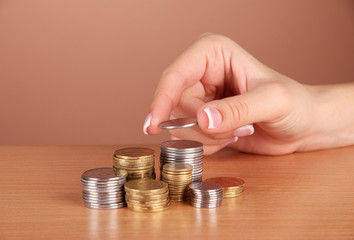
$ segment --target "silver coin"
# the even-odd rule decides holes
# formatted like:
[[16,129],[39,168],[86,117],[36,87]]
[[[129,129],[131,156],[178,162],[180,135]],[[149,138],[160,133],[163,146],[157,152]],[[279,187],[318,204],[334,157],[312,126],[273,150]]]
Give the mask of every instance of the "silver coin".
[[168,120],[164,122],[163,122],[158,126],[163,129],[169,129],[167,130],[174,129],[186,128],[189,127],[196,126],[198,123],[196,118],[180,118],[176,119]]
[[109,196],[99,196],[89,195],[83,194],[82,197],[84,199],[92,200],[103,201],[107,201],[105,200],[109,201],[114,200],[118,201],[119,200],[123,200],[125,199],[125,195]]
[[115,199],[115,200],[124,198],[125,196],[124,194],[120,195],[96,195],[86,194],[82,194],[82,198],[87,199],[104,200],[111,200]]
[[171,150],[178,149],[182,151],[194,150],[198,149],[202,149],[203,145],[202,143],[196,141],[188,140],[170,140],[166,141],[161,144],[161,148],[163,148],[167,150]]
[[101,183],[93,182],[81,181],[81,186],[98,187],[98,188],[107,187],[107,188],[118,187],[124,186],[124,185],[126,181],[126,179],[123,180],[125,181],[121,181],[113,183],[109,182],[111,183],[107,183],[99,182]]
[[125,202],[125,198],[113,199],[99,199],[87,198],[83,198],[84,201],[87,202],[95,204],[115,204]]
[[86,202],[93,203],[101,204],[105,204],[120,203],[125,201],[125,198],[115,199],[96,199],[88,198],[84,198],[82,199]]
[[189,203],[193,206],[199,208],[214,208],[220,206],[222,202],[223,196],[223,190],[220,184],[212,182],[201,182],[199,183],[193,183],[189,185],[189,194],[190,198]]
[[191,195],[189,195],[191,199],[192,199],[197,202],[207,202],[211,203],[216,202],[220,202],[222,200],[222,196],[220,196],[216,198],[197,198]]
[[108,187],[103,188],[93,187],[86,186],[82,186],[82,190],[86,191],[87,192],[108,192],[106,193],[117,192],[122,191],[124,188],[121,186],[117,187],[113,187],[107,188]]
[[126,206],[125,201],[124,203],[110,204],[96,204],[84,202],[84,204],[86,207],[98,209],[115,209],[122,208]]
[[117,179],[120,179],[125,175],[121,176],[117,176],[113,168],[95,168],[97,169],[92,169],[88,170],[83,173],[82,178],[86,179],[87,180],[96,180],[101,181]]
[[197,208],[215,208],[221,206],[221,204],[215,205],[193,205],[193,204],[191,205]]
[[219,190],[221,189],[222,191],[222,188],[220,184],[212,182],[204,182],[202,183],[196,184],[192,184],[188,187],[190,187],[190,189],[198,191],[198,190],[205,191]]
[[190,198],[190,201],[195,204],[205,204],[203,205],[212,204],[217,204],[222,202],[222,200],[221,199],[215,200],[202,200]]

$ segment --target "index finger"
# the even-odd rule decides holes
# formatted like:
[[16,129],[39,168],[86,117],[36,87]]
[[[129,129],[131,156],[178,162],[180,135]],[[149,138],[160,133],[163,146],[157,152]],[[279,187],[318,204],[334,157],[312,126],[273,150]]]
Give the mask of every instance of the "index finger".
[[156,134],[160,132],[159,125],[162,122],[169,119],[172,111],[178,104],[184,90],[190,87],[202,78],[205,72],[207,64],[207,58],[205,52],[205,46],[194,44],[177,58],[163,73],[154,96],[150,109],[150,115],[151,117],[149,126],[145,126],[145,131],[150,134]]

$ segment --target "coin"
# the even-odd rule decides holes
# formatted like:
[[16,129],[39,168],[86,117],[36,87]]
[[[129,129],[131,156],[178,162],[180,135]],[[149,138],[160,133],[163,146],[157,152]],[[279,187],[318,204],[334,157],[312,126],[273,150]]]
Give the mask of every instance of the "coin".
[[114,178],[118,178],[112,168],[95,168],[97,169],[92,169],[88,170],[83,173],[82,178],[86,179],[95,180],[104,181]]
[[122,158],[127,158],[131,159],[136,158],[146,158],[154,156],[155,152],[154,150],[146,148],[135,147],[132,147],[128,148],[123,148],[115,151],[114,156]]
[[[171,140],[163,142],[161,145],[160,164],[160,169],[162,174],[162,169],[165,164],[172,163],[180,163],[191,164],[193,168],[192,173],[193,174],[192,181],[195,182],[200,182],[202,179],[202,165],[203,157],[202,159],[203,151],[203,144],[199,142],[190,140]],[[165,171],[166,173],[170,170],[166,169]]]
[[141,212],[157,212],[167,210],[170,204],[168,196],[168,184],[162,181],[150,179],[139,179],[130,181],[125,184],[126,195],[126,199],[127,205],[130,210]]
[[114,209],[124,207],[125,205],[124,183],[126,182],[126,178],[128,174],[125,170],[121,169],[105,168],[97,168],[88,170],[83,173],[81,178],[82,192],[82,198],[86,207],[100,209]]
[[114,169],[120,168],[125,170],[128,172],[127,181],[136,179],[145,178],[150,179],[155,177],[154,165],[155,163],[155,151],[147,148],[132,147],[130,148],[125,148],[119,149],[114,152],[113,161],[113,165]]
[[203,146],[203,144],[199,142],[190,140],[170,140],[163,142],[161,145],[162,148],[166,148],[168,150],[179,149],[183,151],[185,151],[189,149],[195,150],[196,149],[200,150]]
[[168,120],[164,122],[163,122],[158,126],[163,129],[169,129],[167,130],[174,129],[185,128],[194,126],[198,124],[197,119],[195,118],[180,118],[176,119]]
[[163,166],[163,170],[166,172],[167,171],[174,173],[175,172],[191,172],[193,170],[193,166],[189,164],[183,163],[168,163],[170,164],[166,164]]
[[226,198],[236,197],[241,195],[244,190],[245,183],[244,180],[238,178],[232,177],[216,177],[214,178],[210,178],[205,180],[205,182],[213,182],[218,183],[222,186],[223,190],[223,197]]
[[125,190],[130,192],[134,192],[151,193],[158,193],[166,191],[167,188],[168,190],[168,186],[167,183],[163,182],[163,181],[147,179],[142,180],[138,179],[140,180],[135,180],[127,182],[125,185]]
[[192,206],[199,208],[214,208],[220,206],[222,202],[223,194],[223,190],[221,185],[217,183],[211,182],[200,182],[196,183],[191,183],[189,186],[189,193],[190,199],[189,201]]
[[167,183],[168,183],[169,192],[169,196],[171,200],[176,201],[182,201],[188,198],[188,187],[191,182],[192,184],[193,174],[192,176],[193,167],[192,165],[184,163],[168,163],[163,166],[161,180],[166,182]]

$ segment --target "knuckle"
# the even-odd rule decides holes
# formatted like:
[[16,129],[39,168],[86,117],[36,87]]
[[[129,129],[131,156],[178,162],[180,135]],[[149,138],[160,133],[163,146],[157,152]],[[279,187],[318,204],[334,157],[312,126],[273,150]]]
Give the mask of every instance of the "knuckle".
[[290,97],[291,96],[290,91],[288,87],[281,83],[275,82],[268,84],[267,88],[269,88],[265,90],[269,91],[270,95],[271,96],[276,99],[274,100],[277,104],[277,107],[280,112],[283,112],[292,108],[288,108],[291,107],[292,103]]
[[205,46],[216,45],[223,42],[228,40],[230,38],[225,37],[225,36],[213,33],[205,33],[200,36],[199,41],[200,42],[203,44],[207,45]]
[[213,32],[204,32],[203,34],[199,35],[198,39],[200,39],[205,38],[216,34],[212,33]]
[[225,104],[226,115],[225,117],[229,118],[230,124],[232,124],[232,126],[238,126],[241,120],[247,118],[249,113],[249,108],[247,104],[243,102],[236,100],[232,101],[226,101]]
[[171,68],[170,66],[169,68],[165,69],[162,73],[162,78],[168,78],[183,77],[182,73],[179,70]]
[[183,81],[185,78],[181,71],[175,68],[169,67],[162,72],[161,79],[168,82],[171,81],[178,81],[182,86],[183,88],[186,83],[187,82]]

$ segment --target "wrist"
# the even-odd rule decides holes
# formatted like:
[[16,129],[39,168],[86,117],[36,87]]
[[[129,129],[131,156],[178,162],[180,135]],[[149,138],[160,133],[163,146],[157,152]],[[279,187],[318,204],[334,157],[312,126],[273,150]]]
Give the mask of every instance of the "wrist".
[[316,86],[305,86],[312,97],[314,106],[313,122],[308,133],[301,142],[298,151],[307,151],[325,149],[346,146],[354,144],[354,110],[353,106],[354,100],[354,84],[344,84]]

